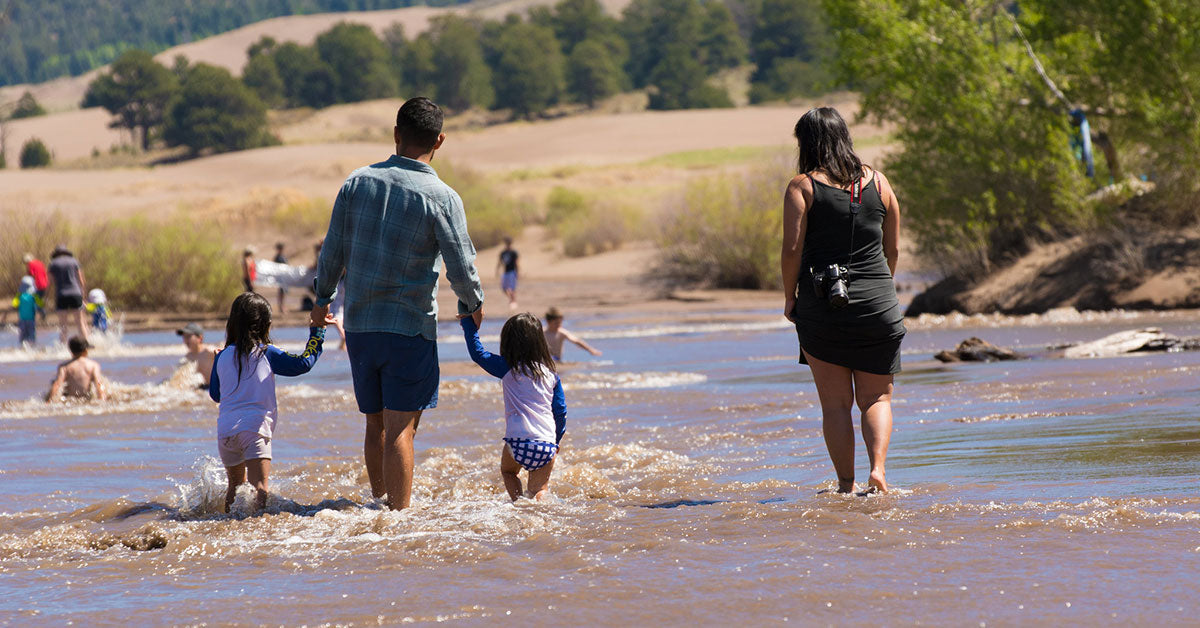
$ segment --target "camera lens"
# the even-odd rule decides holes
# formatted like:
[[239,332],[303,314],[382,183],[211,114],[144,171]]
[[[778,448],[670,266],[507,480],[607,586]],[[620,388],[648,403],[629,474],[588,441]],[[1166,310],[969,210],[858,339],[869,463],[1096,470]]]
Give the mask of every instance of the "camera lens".
[[841,308],[848,305],[849,299],[847,285],[844,280],[840,278],[833,282],[830,288],[829,295],[829,302],[832,307],[837,308]]

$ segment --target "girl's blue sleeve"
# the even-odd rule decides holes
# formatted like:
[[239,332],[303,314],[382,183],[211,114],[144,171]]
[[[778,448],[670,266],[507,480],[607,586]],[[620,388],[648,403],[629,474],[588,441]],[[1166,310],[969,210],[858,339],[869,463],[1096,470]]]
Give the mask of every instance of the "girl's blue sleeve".
[[220,402],[220,385],[217,368],[217,363],[220,357],[220,351],[213,361],[213,365],[211,370],[208,390],[210,397],[214,402]]
[[564,391],[561,380],[562,379],[558,379],[555,386],[551,406],[556,428],[556,443],[560,443],[564,435],[565,431],[567,410]]
[[509,366],[502,356],[490,353],[483,346],[478,334],[478,329],[471,317],[467,317],[460,320],[469,353],[473,361],[494,377],[501,378],[509,372]]
[[325,329],[321,327],[312,327],[305,349],[300,355],[289,354],[272,345],[268,345],[266,349],[266,356],[273,372],[278,375],[289,376],[296,376],[304,374],[311,370],[317,361],[322,351]]

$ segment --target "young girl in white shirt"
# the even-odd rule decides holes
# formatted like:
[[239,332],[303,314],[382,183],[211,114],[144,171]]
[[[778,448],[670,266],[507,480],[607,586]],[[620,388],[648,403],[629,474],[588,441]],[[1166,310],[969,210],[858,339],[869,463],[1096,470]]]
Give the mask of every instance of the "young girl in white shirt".
[[501,460],[501,475],[509,496],[514,501],[524,493],[518,473],[522,467],[528,471],[528,496],[540,501],[547,493],[556,454],[565,430],[566,418],[565,396],[539,320],[528,312],[512,316],[501,329],[500,356],[488,352],[480,341],[476,324],[470,316],[460,319],[469,351],[473,360],[491,375],[501,379],[505,407],[506,429]]
[[227,343],[214,360],[208,391],[212,399],[220,404],[217,425],[218,449],[228,477],[224,511],[228,512],[235,498],[237,488],[248,479],[257,491],[257,506],[261,511],[266,505],[271,457],[271,442],[278,411],[275,390],[275,375],[296,376],[306,373],[314,366],[322,350],[325,327],[311,327],[305,350],[299,355],[289,354],[270,344],[271,308],[265,297],[247,291],[233,301],[227,324]]

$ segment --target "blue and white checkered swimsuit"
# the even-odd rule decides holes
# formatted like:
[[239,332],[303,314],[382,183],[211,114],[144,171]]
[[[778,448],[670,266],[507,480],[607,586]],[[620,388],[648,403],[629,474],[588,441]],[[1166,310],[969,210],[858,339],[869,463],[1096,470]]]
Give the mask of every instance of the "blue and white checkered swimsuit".
[[515,461],[528,471],[533,471],[543,467],[551,462],[559,448],[555,443],[521,438],[505,438],[503,440],[507,443]]

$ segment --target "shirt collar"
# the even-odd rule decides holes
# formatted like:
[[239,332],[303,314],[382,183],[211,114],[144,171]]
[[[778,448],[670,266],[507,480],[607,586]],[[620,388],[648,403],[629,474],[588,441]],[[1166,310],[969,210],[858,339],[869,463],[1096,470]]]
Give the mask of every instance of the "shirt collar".
[[389,159],[387,163],[409,170],[424,172],[430,174],[437,175],[436,171],[430,165],[420,161],[405,157],[393,154]]

